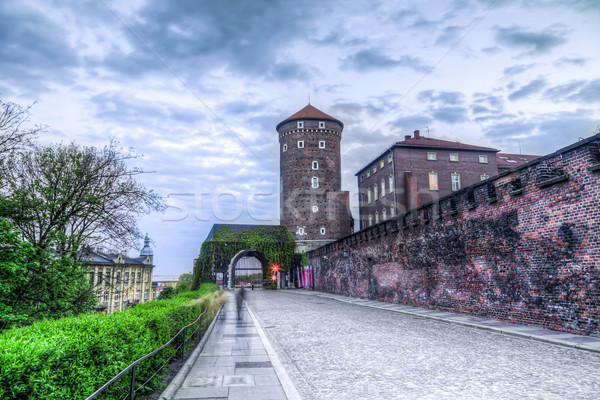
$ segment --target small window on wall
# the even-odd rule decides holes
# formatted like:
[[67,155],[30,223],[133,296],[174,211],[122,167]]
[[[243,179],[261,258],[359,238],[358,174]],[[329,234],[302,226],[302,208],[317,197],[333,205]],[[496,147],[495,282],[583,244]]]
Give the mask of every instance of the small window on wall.
[[429,175],[429,189],[432,190],[439,190],[438,183],[438,174],[435,172],[430,172]]
[[321,235],[325,235],[326,233],[326,229],[323,227],[320,228],[320,233]]
[[390,174],[388,178],[388,190],[390,193],[394,191],[393,174]]
[[302,121],[298,121],[297,124],[297,128],[299,129],[303,129],[304,127],[304,122]]
[[368,179],[371,175],[370,171],[367,171],[367,177]]
[[117,303],[119,302],[119,293],[115,293],[114,296],[114,302]]
[[487,155],[479,155],[479,163],[488,163],[488,159]]
[[364,182],[364,174],[360,176],[360,182]]
[[379,213],[377,210],[375,213],[375,222],[376,224],[379,223]]
[[319,186],[318,177],[312,177],[312,188],[318,188]]
[[382,211],[382,219],[385,220],[387,219],[387,212],[385,208]]
[[369,204],[372,202],[372,195],[371,190],[372,189],[368,188],[367,193],[367,200]]
[[368,226],[371,226],[373,223],[373,219],[372,215],[369,215],[368,218]]
[[317,207],[316,205],[312,207],[312,212],[318,212],[318,205]]
[[456,153],[450,153],[449,158],[450,161],[453,162],[458,162],[459,160],[459,155]]
[[382,179],[381,182],[381,196],[383,197],[385,194],[385,179]]
[[377,184],[375,184],[373,190],[374,196],[374,200],[377,200],[378,198],[378,188]]
[[286,152],[287,150],[287,144],[283,144],[283,150],[281,151]]
[[393,217],[395,216],[395,207],[393,204],[390,208],[390,216]]
[[317,161],[313,161],[312,164],[312,169],[314,170],[318,170],[318,163]]
[[374,175],[377,171],[377,166],[374,166],[372,170],[372,171]]
[[483,181],[488,179],[489,177],[489,175],[485,174],[481,174],[480,176],[480,180]]
[[304,235],[305,233],[305,229],[303,228],[298,228],[298,235]]
[[381,160],[380,163],[380,169],[382,169],[383,168],[385,164],[383,160]]
[[326,147],[326,141],[319,141],[319,148],[321,149],[325,149]]
[[452,173],[454,174],[451,174],[452,190],[452,191],[456,191],[460,190],[461,186],[460,178],[460,174],[456,173]]
[[319,129],[325,129],[325,122],[320,121],[319,124]]
[[297,144],[298,148],[304,148],[304,141],[298,141]]
[[427,155],[427,160],[437,160],[437,157],[435,152],[428,152]]
[[388,164],[392,162],[392,158],[393,158],[392,154],[389,154],[387,160],[387,162]]

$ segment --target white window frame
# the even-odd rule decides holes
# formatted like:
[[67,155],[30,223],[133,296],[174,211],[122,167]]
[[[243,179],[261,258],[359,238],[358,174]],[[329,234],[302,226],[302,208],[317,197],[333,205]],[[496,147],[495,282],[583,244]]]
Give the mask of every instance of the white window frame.
[[381,179],[381,196],[382,198],[385,194],[385,178]]
[[321,121],[319,121],[319,129],[325,129],[325,122]]
[[373,188],[374,200],[374,201],[378,200],[378,186],[376,183]]
[[326,141],[319,141],[319,149],[325,149],[326,147]]
[[436,152],[427,152],[427,160],[433,161],[437,160],[437,156]]
[[297,144],[298,148],[304,148],[304,141],[302,140],[298,141]]
[[483,181],[489,179],[489,175],[485,174],[481,174],[480,176],[480,180]]
[[460,174],[455,172],[451,174],[451,183],[452,191],[457,191],[461,189]]
[[377,171],[377,166],[376,165],[372,167],[374,168],[372,170],[374,175]]
[[304,121],[297,121],[297,128],[299,129],[303,129],[304,127]]
[[375,223],[378,224],[379,222],[379,213],[377,210],[375,213]]
[[380,163],[380,169],[384,169],[382,168],[386,165],[385,164],[384,160],[381,160]]
[[115,293],[113,296],[113,299],[115,303],[118,303],[119,301],[119,293]]
[[393,155],[391,154],[389,154],[387,160],[388,165],[390,163],[392,163]]
[[369,215],[368,218],[368,226],[371,226],[373,223],[373,219],[372,215]]
[[393,217],[395,216],[395,206],[393,205],[391,206],[390,207],[390,216]]
[[313,161],[312,164],[312,169],[314,170],[318,170],[318,161]]
[[320,233],[321,235],[325,235],[326,233],[326,229],[323,227],[320,228]]
[[368,203],[369,205],[372,201],[372,197],[371,188],[368,188],[367,193],[367,197]]
[[[429,190],[434,191],[439,191],[439,178],[437,172],[432,171],[432,172],[429,173]],[[432,185],[432,178],[435,180],[435,187],[433,187],[434,185]]]
[[283,148],[282,152],[286,152],[287,150],[287,144],[283,144]]
[[393,174],[390,174],[388,178],[388,189],[389,193],[392,193],[394,190]]
[[314,213],[318,212],[318,206],[314,205],[312,207],[312,212],[314,212]]
[[305,230],[302,226],[302,228],[298,228],[298,230],[297,234],[300,235],[305,235]]
[[454,162],[459,162],[459,154],[457,153],[450,153],[449,156],[449,161]]
[[370,171],[371,170],[367,171],[367,177],[368,179],[371,175]]
[[364,182],[364,174],[361,174],[360,177],[360,181],[361,183]]
[[311,180],[312,186],[312,188],[318,188],[319,186],[318,177],[314,176],[313,176]]
[[387,211],[385,207],[382,211],[382,219],[384,222],[387,218]]
[[483,163],[487,164],[488,162],[488,156],[486,155],[479,155],[479,163]]

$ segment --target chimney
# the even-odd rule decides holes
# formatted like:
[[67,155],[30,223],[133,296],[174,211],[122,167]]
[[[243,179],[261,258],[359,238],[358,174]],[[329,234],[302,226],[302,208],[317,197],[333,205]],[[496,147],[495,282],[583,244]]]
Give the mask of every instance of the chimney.
[[420,132],[419,130],[415,130],[414,133],[414,137],[415,139],[419,139],[420,137]]
[[405,140],[407,140],[411,138],[411,136],[409,135],[405,135]]

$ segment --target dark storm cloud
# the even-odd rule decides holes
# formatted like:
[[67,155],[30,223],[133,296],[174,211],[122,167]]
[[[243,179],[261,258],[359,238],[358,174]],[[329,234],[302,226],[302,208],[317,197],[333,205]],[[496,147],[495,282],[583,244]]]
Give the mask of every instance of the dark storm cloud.
[[438,120],[452,124],[457,123],[464,122],[468,120],[468,116],[467,109],[463,107],[442,107],[438,108],[432,108],[432,115],[434,120]]
[[360,72],[364,72],[383,69],[389,69],[399,67],[403,67],[411,69],[417,72],[425,72],[430,68],[418,58],[410,56],[404,55],[396,59],[388,56],[378,49],[372,48],[370,49],[362,50],[347,57],[341,60],[342,68],[354,70]]
[[508,95],[508,99],[512,101],[519,100],[540,92],[547,86],[547,82],[545,78],[542,77],[534,80]]
[[441,103],[447,105],[458,105],[464,103],[464,96],[462,93],[458,92],[436,91],[432,90],[426,90],[419,93],[417,97],[419,101],[426,102],[434,102]]
[[517,26],[506,28],[496,27],[496,39],[498,43],[507,47],[520,49],[524,50],[526,55],[537,55],[547,53],[556,47],[566,42],[565,36],[568,32],[567,27],[562,24],[554,24],[539,32],[534,32],[528,31],[524,28]]
[[77,56],[66,40],[66,32],[62,27],[51,22],[38,10],[28,7],[26,3],[8,2],[0,2],[0,36],[2,43],[0,47],[0,69],[4,83],[12,83],[17,86],[36,92],[48,90],[48,83],[72,83],[71,68],[77,65],[78,61]]
[[506,75],[516,75],[526,71],[529,70],[535,66],[535,64],[529,64],[525,65],[517,65],[505,68],[503,72]]

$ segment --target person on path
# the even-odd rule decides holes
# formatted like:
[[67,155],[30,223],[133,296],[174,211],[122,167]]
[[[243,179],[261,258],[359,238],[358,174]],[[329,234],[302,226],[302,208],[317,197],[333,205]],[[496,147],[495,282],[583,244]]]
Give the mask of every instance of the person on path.
[[241,310],[244,298],[244,287],[242,286],[236,293],[236,297],[237,311],[238,319],[240,319],[241,314]]

